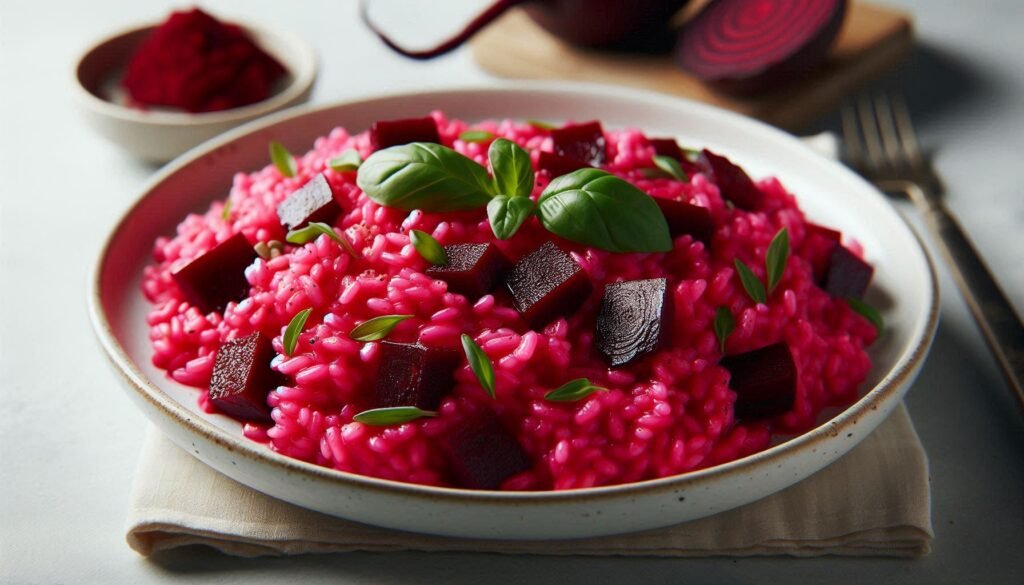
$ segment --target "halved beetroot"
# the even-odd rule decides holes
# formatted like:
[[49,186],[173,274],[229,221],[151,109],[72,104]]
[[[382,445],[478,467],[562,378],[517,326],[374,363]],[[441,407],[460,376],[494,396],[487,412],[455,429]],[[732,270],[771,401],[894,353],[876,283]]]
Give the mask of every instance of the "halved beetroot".
[[866,290],[873,275],[873,267],[865,262],[859,257],[837,242],[833,247],[825,274],[822,288],[832,296],[838,298],[861,298]]
[[518,261],[505,276],[505,283],[512,296],[514,306],[531,327],[539,329],[555,317],[573,312],[581,306],[593,288],[586,273],[571,257],[549,240]]
[[680,201],[657,197],[653,197],[654,200],[661,210],[667,222],[671,236],[675,237],[682,234],[688,234],[708,245],[710,244],[714,234],[715,226],[709,210],[703,207]]
[[547,171],[552,178],[561,176],[583,168],[588,168],[591,166],[585,162],[549,152],[543,151],[539,153],[538,164],[538,170]]
[[505,480],[514,475],[530,468],[530,460],[513,434],[508,431],[494,413],[485,409],[471,416],[459,424],[444,441],[444,448],[449,462],[451,475],[457,486],[473,489],[498,489]]
[[553,142],[554,152],[559,155],[583,162],[592,166],[598,166],[606,161],[606,142],[600,122],[595,121],[567,126],[550,131]]
[[490,243],[484,244],[456,244],[443,247],[448,259],[448,264],[430,267],[426,271],[427,275],[446,282],[450,291],[472,298],[478,298],[491,290],[509,266],[507,259],[497,247]]
[[270,410],[267,404],[267,395],[283,381],[283,377],[271,369],[270,364],[275,354],[270,340],[258,331],[247,336],[226,342],[217,350],[209,390],[210,401],[218,410],[240,419],[266,422],[270,422]]
[[763,203],[764,195],[741,167],[733,163],[727,158],[703,148],[699,160],[710,172],[723,197],[742,209],[749,211],[758,210]]
[[238,233],[218,245],[172,273],[173,278],[187,300],[205,313],[223,310],[228,302],[241,300],[248,294],[249,284],[245,276],[245,270],[258,255],[242,233]]
[[736,417],[740,419],[760,419],[783,415],[792,408],[795,401],[797,378],[797,369],[789,348],[785,343],[781,342],[755,350],[722,358],[720,365],[728,370],[731,376],[729,386],[738,395],[734,406]]
[[809,74],[825,60],[845,18],[847,0],[792,1],[788,0],[713,0],[681,30],[676,50],[677,61],[684,70],[721,90],[740,93],[756,92],[780,86],[793,79]]
[[622,366],[655,351],[668,335],[667,321],[672,317],[672,297],[666,277],[610,283],[606,286],[596,325],[595,346],[612,367]]
[[455,384],[454,371],[462,362],[461,354],[457,350],[440,348],[430,348],[417,344],[382,341],[379,346],[381,352],[373,405],[376,408],[404,406],[414,406],[428,410],[436,409],[442,398],[451,391]]
[[370,134],[371,145],[375,151],[392,146],[407,144],[413,142],[428,142],[441,143],[435,120],[431,117],[378,121],[374,122],[371,127]]
[[311,222],[318,222],[331,223],[340,214],[341,208],[335,198],[335,194],[325,176],[321,173],[315,176],[301,187],[283,200],[277,207],[277,213],[282,225],[291,230],[297,229]]

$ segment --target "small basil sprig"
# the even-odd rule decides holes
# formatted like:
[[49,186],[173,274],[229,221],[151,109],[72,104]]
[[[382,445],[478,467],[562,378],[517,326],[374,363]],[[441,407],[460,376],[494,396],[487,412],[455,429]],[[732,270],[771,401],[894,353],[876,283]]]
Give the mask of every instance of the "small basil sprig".
[[670,156],[660,155],[655,155],[652,160],[656,167],[671,177],[679,181],[689,181],[689,177],[683,170],[679,162]]
[[364,342],[369,342],[383,339],[388,336],[395,327],[401,322],[414,316],[412,315],[385,315],[370,319],[357,326],[349,333],[349,337],[355,341]]
[[864,317],[873,324],[876,330],[880,334],[884,328],[884,321],[882,315],[874,308],[861,300],[854,297],[849,297],[845,299],[853,310]]
[[765,289],[762,283],[748,266],[739,259],[735,259],[734,264],[742,284],[748,295],[754,302],[763,304],[767,302],[767,297]]
[[295,159],[289,151],[280,143],[272,140],[269,144],[269,152],[271,160],[282,176],[287,177],[294,177],[297,172],[297,167]]
[[556,128],[556,126],[550,123],[541,120],[531,119],[526,121],[526,123],[536,129],[541,130],[552,130]]
[[512,237],[529,217],[533,214],[535,206],[533,200],[528,197],[499,195],[490,200],[487,206],[488,219],[494,234],[497,238],[504,240]]
[[496,398],[495,381],[495,374],[493,366],[488,356],[472,338],[466,334],[462,334],[461,339],[462,345],[470,367],[480,384],[492,399]]
[[282,340],[286,356],[291,356],[297,343],[299,335],[303,330],[312,310],[311,308],[307,308],[294,316],[289,323],[286,329]]
[[373,426],[385,426],[399,424],[426,417],[435,417],[439,414],[434,411],[423,410],[414,406],[401,406],[399,407],[389,407],[372,409],[360,412],[353,417],[354,421]]
[[672,249],[672,241],[664,215],[651,197],[623,179],[598,169],[584,168],[557,178],[544,190],[538,202],[538,216],[547,230],[566,239],[613,252],[664,252]]
[[515,143],[500,137],[492,143],[489,149],[488,156],[494,175],[494,187],[497,194],[487,205],[488,218],[495,236],[500,239],[509,239],[534,212],[534,203],[530,196],[533,190],[535,178],[529,154]]
[[221,216],[222,220],[227,221],[231,220],[230,219],[233,204],[230,196],[225,202],[222,208]]
[[443,247],[428,233],[414,229],[409,231],[410,241],[420,256],[432,264],[439,266],[443,266],[448,264],[448,257]]
[[716,310],[716,314],[713,326],[715,335],[719,342],[720,353],[724,354],[726,342],[728,338],[735,329],[736,324],[735,319],[731,311],[726,306],[721,306]]
[[784,274],[788,259],[789,253],[789,240],[787,228],[782,228],[777,233],[772,240],[768,248],[766,255],[767,293],[771,294]]
[[360,154],[355,149],[348,149],[339,156],[332,159],[328,162],[328,166],[333,170],[337,172],[348,172],[357,170],[360,166],[362,162]]
[[352,245],[345,237],[339,235],[330,225],[320,222],[310,222],[306,227],[288,232],[286,236],[286,241],[293,244],[300,245],[307,243],[316,239],[321,234],[326,235],[341,245],[345,251],[355,258],[359,257]]
[[494,134],[488,131],[482,130],[468,130],[459,134],[458,138],[465,142],[485,142],[493,138]]
[[357,184],[370,199],[382,205],[410,211],[416,209],[427,211],[452,211],[476,209],[485,206],[493,194],[491,178],[483,166],[451,149],[438,144],[415,142],[379,150],[368,157],[359,168]]
[[544,395],[545,400],[560,402],[569,402],[581,400],[596,391],[606,391],[608,389],[594,385],[586,378],[578,378],[568,382]]

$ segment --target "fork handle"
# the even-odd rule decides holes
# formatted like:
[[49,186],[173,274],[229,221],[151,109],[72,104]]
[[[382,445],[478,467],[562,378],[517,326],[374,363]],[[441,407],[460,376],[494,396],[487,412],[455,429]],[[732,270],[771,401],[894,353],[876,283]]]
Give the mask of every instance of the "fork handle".
[[1004,373],[1022,408],[1024,408],[1024,327],[1006,297],[957,222],[939,200],[929,197],[924,192],[912,193],[911,198],[923,213],[929,226],[937,237],[939,247],[963,296],[991,351]]

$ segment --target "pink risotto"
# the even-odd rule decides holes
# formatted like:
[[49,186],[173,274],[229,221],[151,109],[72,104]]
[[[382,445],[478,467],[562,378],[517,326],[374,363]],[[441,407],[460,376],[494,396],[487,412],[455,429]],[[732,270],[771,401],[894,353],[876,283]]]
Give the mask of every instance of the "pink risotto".
[[[796,434],[814,426],[823,408],[851,404],[871,366],[865,349],[877,336],[876,327],[857,309],[866,278],[850,287],[850,272],[864,267],[858,246],[834,231],[807,222],[792,195],[774,177],[753,181],[757,204],[723,195],[738,180],[708,162],[717,155],[681,150],[634,129],[603,129],[566,147],[549,127],[515,120],[467,123],[433,112],[437,141],[494,173],[487,155],[492,142],[503,137],[525,149],[534,170],[533,203],[561,172],[558,165],[600,168],[654,198],[684,203],[709,217],[706,233],[673,230],[668,251],[612,251],[563,236],[533,212],[507,239],[499,239],[483,204],[468,210],[427,211],[382,205],[356,184],[374,152],[385,148],[375,130],[353,135],[337,127],[294,160],[294,173],[278,164],[235,176],[228,199],[183,219],[174,236],[158,238],[142,287],[153,308],[148,317],[154,364],[176,381],[198,389],[201,408],[240,419],[246,436],[290,457],[357,474],[428,485],[514,490],[558,490],[626,483],[678,474],[734,460],[767,448],[773,434]],[[548,245],[561,263],[577,273],[573,291],[543,315],[525,313],[510,273],[532,270],[528,257]],[[430,236],[452,256],[461,244],[491,244],[496,260],[480,291],[458,285],[410,240],[413,229]],[[210,279],[232,269],[244,280],[235,295],[222,304],[201,302],[182,275],[187,268]],[[388,422],[356,422],[353,417],[380,407],[409,406],[422,399],[420,414]],[[643,339],[624,357],[606,347],[618,328],[642,328]],[[306,206],[287,220],[288,207],[324,179],[328,200],[319,211]],[[356,340],[352,330],[372,318],[401,315],[373,341]],[[239,234],[232,244],[244,252],[236,269],[213,263],[213,251]],[[461,337],[467,334],[493,368],[493,396]],[[288,243],[290,233],[314,222],[333,227],[302,244]],[[783,262],[773,279],[769,250],[782,233],[789,239]],[[780,348],[792,370],[790,379],[756,349]],[[581,378],[585,390],[566,400],[552,399],[552,391]],[[763,303],[739,274],[741,264],[764,289]],[[233,391],[249,402],[242,403],[218,400]],[[353,150],[349,166],[329,162]],[[614,303],[640,304],[631,314]],[[560,268],[541,278],[565,279]],[[382,393],[407,391],[404,399]],[[265,352],[252,348],[265,338]],[[295,317],[309,308],[304,324]]]

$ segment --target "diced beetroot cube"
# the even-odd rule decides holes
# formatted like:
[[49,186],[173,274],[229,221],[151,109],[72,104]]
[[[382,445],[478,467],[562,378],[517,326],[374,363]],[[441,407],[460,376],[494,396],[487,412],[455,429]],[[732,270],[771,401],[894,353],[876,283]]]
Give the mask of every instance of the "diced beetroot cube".
[[568,126],[550,131],[555,153],[562,156],[581,161],[593,166],[598,166],[604,163],[606,159],[606,142],[600,122],[594,121],[586,123]]
[[461,487],[473,489],[498,489],[505,480],[514,475],[527,470],[531,467],[530,460],[513,434],[506,429],[496,415],[489,410],[483,410],[458,425],[446,439],[444,445],[450,467],[450,473],[455,484]]
[[272,370],[270,365],[275,353],[270,340],[258,331],[247,336],[223,343],[217,351],[209,389],[209,397],[213,405],[219,410],[236,418],[247,420],[270,422],[270,410],[267,404],[267,395],[284,380],[279,374]]
[[413,142],[428,142],[437,143],[441,142],[435,121],[432,117],[428,117],[380,121],[373,122],[370,133],[371,144],[374,150],[378,150],[392,146],[407,144]]
[[873,274],[873,267],[837,242],[832,249],[824,279],[822,288],[832,296],[838,298],[854,297],[860,299],[868,287]]
[[289,230],[297,229],[311,222],[318,222],[331,223],[337,217],[341,210],[334,193],[326,177],[322,174],[318,174],[282,201],[277,208],[277,213],[281,223]]
[[475,299],[490,291],[509,266],[508,261],[498,248],[491,243],[484,244],[457,244],[444,247],[449,263],[443,266],[432,266],[426,270],[426,275],[445,281],[450,291]]
[[256,252],[242,233],[238,233],[218,245],[172,273],[173,278],[187,300],[205,313],[223,310],[228,302],[241,300],[248,294],[249,285],[244,272],[256,257]]
[[764,195],[742,168],[734,164],[727,158],[704,149],[701,154],[700,160],[710,171],[723,197],[742,209],[750,211],[759,209],[763,204]]
[[538,170],[547,171],[552,178],[562,176],[583,168],[588,168],[591,166],[585,162],[563,156],[553,153],[543,151],[539,153],[538,164]]
[[735,406],[735,416],[740,419],[763,419],[781,415],[789,411],[795,402],[797,378],[797,369],[790,350],[785,343],[781,342],[755,350],[722,358],[720,365],[728,370],[731,375],[729,386],[737,395]]
[[573,312],[581,306],[593,288],[586,273],[571,257],[549,240],[517,262],[506,275],[505,282],[512,296],[515,307],[531,327],[539,329],[555,317]]
[[814,236],[818,236],[838,242],[841,242],[841,232],[833,229],[809,222],[806,222],[806,229],[808,237]]
[[650,138],[649,141],[655,151],[656,155],[667,156],[681,162],[684,160],[683,152],[674,138]]
[[672,299],[666,277],[613,283],[606,286],[596,326],[596,347],[612,367],[621,366],[655,351],[667,337],[669,329],[667,325],[672,313]]
[[455,384],[454,371],[462,362],[461,354],[454,349],[430,348],[417,344],[383,341],[379,344],[381,353],[374,397],[374,408],[405,406],[414,406],[428,410],[436,409],[442,398],[451,391]]
[[708,245],[710,244],[714,234],[715,228],[710,211],[706,208],[688,203],[665,198],[653,197],[654,200],[661,210],[667,222],[671,236],[675,237],[682,234],[688,234]]
[[833,246],[832,242],[839,243],[841,239],[841,232],[808,222],[806,226],[807,238],[812,244],[809,254],[809,260],[812,266],[815,282],[823,285],[828,267]]

